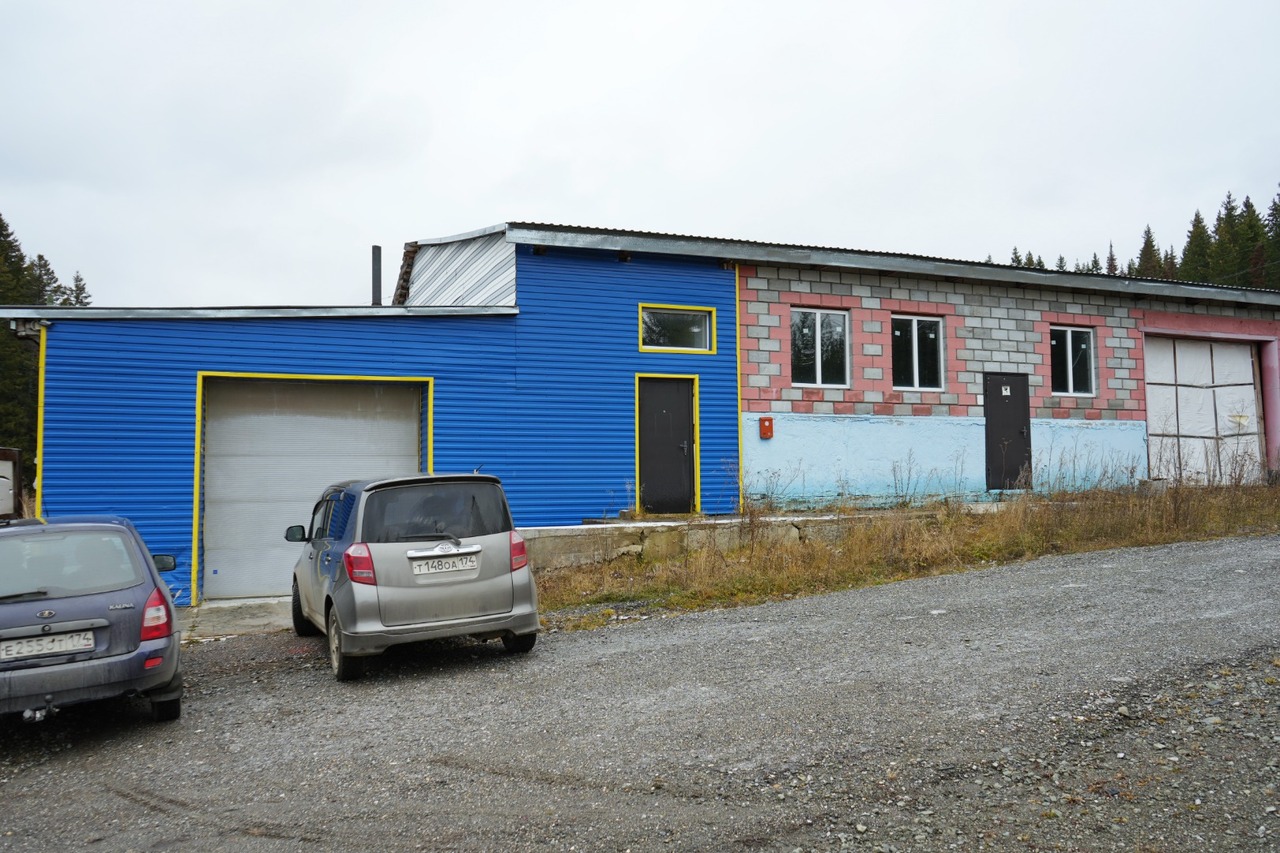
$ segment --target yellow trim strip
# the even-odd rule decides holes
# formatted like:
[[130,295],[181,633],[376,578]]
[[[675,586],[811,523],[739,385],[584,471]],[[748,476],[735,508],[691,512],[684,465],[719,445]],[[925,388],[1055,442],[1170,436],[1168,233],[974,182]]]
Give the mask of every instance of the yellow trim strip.
[[197,372],[195,407],[195,446],[193,455],[194,463],[193,481],[194,485],[191,552],[190,606],[195,607],[200,601],[199,573],[200,505],[202,490],[201,474],[202,468],[202,442],[204,415],[203,393],[205,373]]
[[199,582],[200,505],[203,486],[202,479],[202,455],[204,412],[204,383],[207,378],[253,379],[260,380],[360,382],[403,382],[425,385],[423,404],[426,414],[426,472],[434,472],[434,377],[418,376],[394,376],[274,373],[221,371],[198,371],[196,375],[195,416],[194,484],[191,551],[191,606],[199,603]]
[[641,494],[640,463],[640,379],[675,379],[692,381],[692,403],[693,437],[695,452],[693,471],[693,513],[701,513],[701,449],[700,426],[700,376],[695,374],[636,373],[634,388],[635,460],[635,480],[636,510],[642,509]]
[[[44,440],[46,368],[48,327],[42,324],[40,328],[38,363],[37,437],[36,442],[36,480],[35,515],[42,519],[44,515],[43,508]],[[21,490],[21,484],[17,485]]]
[[735,338],[735,366],[737,409],[736,413],[737,427],[737,459],[738,501],[737,512],[742,513],[745,499],[745,486],[743,430],[743,384],[741,319],[742,283],[739,265],[734,263],[734,288],[733,301],[735,312],[734,334]]
[[[651,353],[673,353],[707,355],[715,355],[717,351],[717,309],[713,306],[698,306],[652,303],[638,303],[638,324],[637,328],[639,351]],[[709,349],[676,347],[662,347],[646,346],[643,341],[644,327],[643,319],[645,309],[691,312],[709,314]]]

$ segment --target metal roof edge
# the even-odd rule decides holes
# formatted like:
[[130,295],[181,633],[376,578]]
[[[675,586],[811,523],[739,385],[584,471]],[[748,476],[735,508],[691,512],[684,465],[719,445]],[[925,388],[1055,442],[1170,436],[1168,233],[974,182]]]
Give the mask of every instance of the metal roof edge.
[[53,306],[0,306],[0,318],[12,319],[83,320],[247,319],[365,317],[388,318],[425,316],[518,315],[519,309],[513,306],[403,306],[287,307],[282,306],[262,307],[133,307],[113,308]]
[[1280,292],[1194,283],[1013,267],[1003,265],[842,249],[762,243],[751,241],[541,225],[511,222],[506,225],[508,242],[585,249],[673,254],[782,266],[821,266],[950,279],[971,279],[1040,287],[1081,290],[1137,296],[1272,305],[1280,306]]
[[459,234],[435,238],[428,238],[416,241],[418,246],[435,245],[440,245],[467,240],[503,232],[509,228],[508,223],[498,223],[498,224]]

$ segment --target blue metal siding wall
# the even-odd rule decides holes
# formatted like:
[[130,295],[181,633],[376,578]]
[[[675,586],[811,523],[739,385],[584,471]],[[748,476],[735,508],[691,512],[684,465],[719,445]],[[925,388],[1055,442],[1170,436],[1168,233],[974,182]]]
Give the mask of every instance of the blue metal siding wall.
[[[56,321],[49,330],[46,361],[41,504],[45,515],[109,512],[132,517],[154,552],[175,554],[179,568],[166,577],[180,604],[190,603],[197,371],[376,376],[430,376],[435,378],[435,441],[453,449],[453,459],[468,459],[467,471],[488,460],[492,450],[505,440],[503,424],[513,415],[515,317],[434,317],[430,318],[124,321]],[[534,517],[521,523],[541,523]]]
[[[698,374],[702,511],[710,513],[731,513],[737,506],[738,417],[735,318],[735,271],[706,260],[637,255],[622,263],[616,253],[551,249],[538,256],[524,245],[518,251],[517,373],[520,392],[511,399],[501,444],[512,456],[499,460],[495,472],[504,478],[518,524],[577,524],[585,518],[613,516],[635,503],[635,374]],[[715,355],[639,352],[638,307],[641,302],[715,307],[717,323]],[[437,468],[448,462],[466,463],[437,442]],[[439,422],[454,420],[441,412]]]

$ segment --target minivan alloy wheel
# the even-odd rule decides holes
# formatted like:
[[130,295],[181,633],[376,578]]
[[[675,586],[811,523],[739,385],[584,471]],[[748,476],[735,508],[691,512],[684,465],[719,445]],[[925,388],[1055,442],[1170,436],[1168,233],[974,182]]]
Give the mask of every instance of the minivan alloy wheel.
[[363,674],[365,662],[363,658],[344,654],[341,650],[341,630],[336,607],[330,607],[326,621],[327,627],[329,656],[332,670],[337,681],[349,681],[357,679]]

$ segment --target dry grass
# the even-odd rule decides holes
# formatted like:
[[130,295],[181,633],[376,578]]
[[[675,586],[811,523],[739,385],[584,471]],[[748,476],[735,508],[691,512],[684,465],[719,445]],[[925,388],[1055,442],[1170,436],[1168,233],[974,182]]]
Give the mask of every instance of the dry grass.
[[759,516],[749,510],[741,519],[743,547],[732,551],[710,548],[689,552],[675,560],[649,563],[627,558],[554,573],[539,579],[540,600],[551,624],[565,628],[589,628],[638,613],[730,607],[952,572],[1050,554],[1280,532],[1280,489],[1265,487],[1171,487],[1162,493],[1146,494],[1135,491],[1100,491],[1050,498],[1028,494],[1003,504],[1000,512],[974,513],[960,505],[947,503],[912,511],[888,511],[850,516],[839,537],[833,542],[770,541]]

